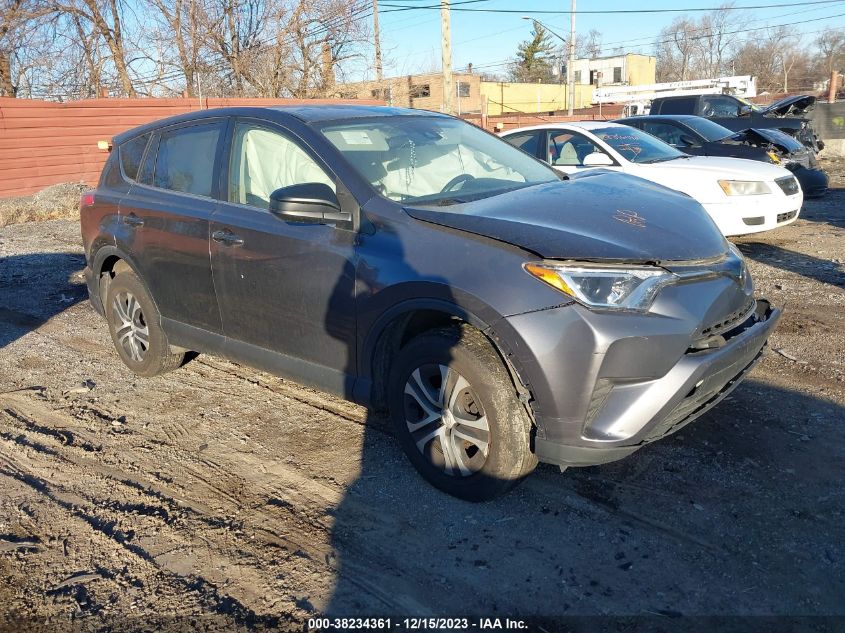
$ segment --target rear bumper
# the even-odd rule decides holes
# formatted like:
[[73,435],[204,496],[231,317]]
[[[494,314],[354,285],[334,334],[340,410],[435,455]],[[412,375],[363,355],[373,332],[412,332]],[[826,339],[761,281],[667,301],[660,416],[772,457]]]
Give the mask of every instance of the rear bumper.
[[[589,466],[621,459],[644,446],[678,430],[712,408],[733,390],[761,358],[768,338],[779,320],[780,311],[771,307],[767,301],[759,300],[753,313],[725,334],[726,341],[722,347],[697,351],[672,345],[671,340],[652,333],[643,339],[644,346],[637,349],[623,341],[625,359],[610,347],[606,353],[592,352],[593,367],[567,368],[571,376],[589,376],[576,394],[564,384],[558,385],[558,392],[567,392],[566,405],[558,403],[555,411],[538,400],[535,411],[538,431],[534,447],[539,461],[565,466]],[[638,323],[632,321],[631,326],[637,329]]]

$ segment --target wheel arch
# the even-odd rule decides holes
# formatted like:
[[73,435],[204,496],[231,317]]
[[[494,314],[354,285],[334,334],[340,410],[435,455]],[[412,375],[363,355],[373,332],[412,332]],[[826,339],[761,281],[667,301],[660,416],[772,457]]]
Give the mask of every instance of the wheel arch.
[[390,370],[390,362],[395,353],[414,337],[427,331],[452,324],[469,324],[487,338],[507,369],[520,399],[533,420],[533,414],[530,408],[530,390],[506,345],[495,333],[490,323],[465,307],[440,299],[421,299],[404,300],[382,314],[371,327],[361,349],[358,388],[356,388],[356,399],[380,410],[386,409],[386,385]]
[[[92,277],[96,292],[91,294],[99,303],[100,312],[105,314],[105,301],[110,281],[118,273],[124,270],[129,270],[135,273],[146,288],[146,284],[139,272],[138,266],[133,262],[132,258],[118,248],[112,245],[100,247],[94,256],[91,267],[93,273]],[[154,303],[156,299],[150,294]]]

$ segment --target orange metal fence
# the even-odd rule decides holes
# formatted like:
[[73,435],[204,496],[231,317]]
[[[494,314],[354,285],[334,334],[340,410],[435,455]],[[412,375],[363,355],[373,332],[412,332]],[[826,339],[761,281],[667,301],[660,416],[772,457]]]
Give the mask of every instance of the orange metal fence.
[[[231,106],[253,106],[315,104],[338,104],[339,100],[247,99],[212,98],[208,99],[101,99],[59,103],[9,98],[0,98],[0,198],[34,193],[50,185],[66,182],[81,182],[95,184],[108,154],[97,149],[97,141],[108,139],[121,132],[158,119],[195,110]],[[379,101],[354,100],[349,103],[378,105]]]

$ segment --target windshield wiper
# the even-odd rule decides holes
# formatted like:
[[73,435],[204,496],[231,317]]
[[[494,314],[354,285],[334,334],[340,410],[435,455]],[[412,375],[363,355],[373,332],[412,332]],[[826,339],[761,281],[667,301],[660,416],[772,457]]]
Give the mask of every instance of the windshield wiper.
[[691,156],[684,154],[681,155],[667,158],[661,157],[643,161],[639,161],[639,164],[651,164],[661,162],[666,162],[678,159],[689,159]]

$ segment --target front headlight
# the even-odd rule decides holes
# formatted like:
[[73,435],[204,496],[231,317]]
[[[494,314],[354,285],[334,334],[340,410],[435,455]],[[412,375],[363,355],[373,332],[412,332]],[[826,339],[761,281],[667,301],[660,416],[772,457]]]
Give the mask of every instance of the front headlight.
[[547,262],[534,262],[522,265],[526,272],[575,299],[586,306],[594,308],[647,311],[659,290],[664,286],[678,280],[677,275],[656,267],[644,266],[615,266],[558,264]]
[[718,182],[726,195],[731,196],[758,195],[764,195],[772,192],[766,183],[761,181],[718,180]]

